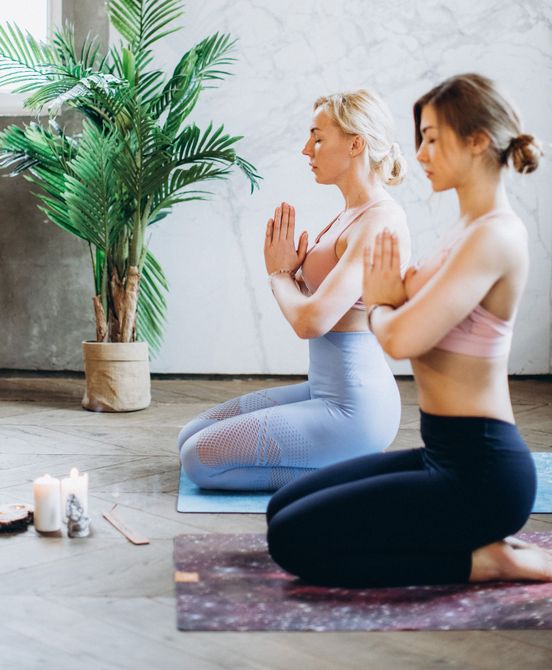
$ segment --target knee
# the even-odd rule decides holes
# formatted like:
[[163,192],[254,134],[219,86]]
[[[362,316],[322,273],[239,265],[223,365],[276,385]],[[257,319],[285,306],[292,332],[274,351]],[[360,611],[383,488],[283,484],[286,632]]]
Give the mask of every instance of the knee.
[[208,421],[202,420],[196,418],[184,425],[179,434],[177,439],[177,443],[179,451],[181,451],[184,445],[191,437],[204,428],[211,425],[212,421]]
[[301,574],[302,568],[302,562],[303,548],[294,536],[293,532],[286,520],[286,513],[284,511],[271,518],[267,531],[267,539],[268,551],[272,559],[283,569],[292,574],[297,576]]
[[275,514],[285,507],[285,498],[283,501],[281,493],[282,489],[273,494],[268,503],[266,513],[266,517],[267,523],[270,523]]
[[[272,516],[269,520],[267,530],[267,541],[268,551],[272,559],[281,567],[287,569],[286,566],[285,553],[284,548],[286,544],[285,539],[285,533],[282,532],[282,524]],[[268,509],[267,511],[267,518],[268,516]]]
[[213,485],[210,481],[212,471],[206,465],[202,463],[198,456],[197,441],[197,434],[194,434],[184,441],[180,448],[180,461],[183,470],[192,483],[201,488],[208,488]]
[[190,422],[184,426],[180,431],[177,440],[177,444],[179,452],[181,452],[186,441],[196,432],[192,428],[192,424],[195,422]]

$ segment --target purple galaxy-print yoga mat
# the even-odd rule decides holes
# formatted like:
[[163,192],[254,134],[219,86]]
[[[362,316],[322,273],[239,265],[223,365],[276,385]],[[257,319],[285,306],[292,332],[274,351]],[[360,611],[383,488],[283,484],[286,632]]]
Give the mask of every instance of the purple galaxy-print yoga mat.
[[[182,630],[227,631],[275,630],[282,631],[360,631],[485,629],[552,629],[552,583],[497,583],[473,585],[453,585],[366,589],[342,589],[310,586],[285,573],[268,556],[264,534],[209,534],[205,535],[181,535],[175,539],[175,573],[178,628]],[[518,537],[552,549],[552,533],[523,533]]]

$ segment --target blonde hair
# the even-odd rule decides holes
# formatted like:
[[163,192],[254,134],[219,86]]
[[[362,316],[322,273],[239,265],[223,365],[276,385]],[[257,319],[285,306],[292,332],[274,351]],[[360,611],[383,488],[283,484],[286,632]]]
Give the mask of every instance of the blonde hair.
[[460,138],[465,139],[480,130],[487,134],[490,140],[489,157],[498,166],[511,166],[520,173],[530,173],[537,169],[540,158],[543,154],[540,143],[534,136],[523,132],[520,114],[515,107],[490,79],[478,74],[469,73],[451,77],[435,87],[419,99],[414,106],[415,136],[417,150],[422,142],[420,123],[423,106],[433,106],[437,114]]
[[399,184],[404,179],[407,169],[407,164],[395,139],[395,126],[390,112],[384,101],[374,92],[362,89],[352,92],[334,94],[320,97],[315,101],[313,109],[323,108],[342,130],[348,134],[361,136],[365,141],[371,168],[380,178],[385,183],[391,185]]

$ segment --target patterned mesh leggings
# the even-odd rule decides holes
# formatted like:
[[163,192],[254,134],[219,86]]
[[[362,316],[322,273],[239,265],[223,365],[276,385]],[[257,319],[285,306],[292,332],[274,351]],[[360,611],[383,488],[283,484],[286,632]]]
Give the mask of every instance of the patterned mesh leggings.
[[305,474],[324,466],[352,457],[381,451],[390,444],[396,435],[400,418],[400,399],[394,379],[370,333],[331,333],[310,341],[310,359],[309,382],[266,389],[229,400],[206,411],[184,426],[179,435],[178,442],[182,465],[189,478],[199,487],[240,490],[275,490]]

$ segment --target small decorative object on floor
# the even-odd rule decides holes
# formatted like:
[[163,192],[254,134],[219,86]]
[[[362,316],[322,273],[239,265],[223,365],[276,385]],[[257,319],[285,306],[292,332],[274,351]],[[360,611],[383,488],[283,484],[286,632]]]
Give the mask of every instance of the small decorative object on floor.
[[77,468],[70,469],[70,476],[62,479],[61,484],[61,506],[62,516],[65,523],[67,520],[66,509],[67,499],[70,494],[75,494],[82,506],[84,511],[84,515],[88,515],[88,473],[80,474]]
[[34,524],[37,531],[44,532],[52,532],[60,530],[61,524],[60,495],[60,483],[59,479],[52,477],[48,474],[35,479],[33,483],[34,509]]
[[103,517],[112,525],[132,543],[136,545],[142,545],[149,544],[149,539],[143,536],[142,536],[130,529],[114,515],[114,511],[118,505],[114,505],[110,512],[104,512]]
[[65,514],[67,518],[68,532],[68,536],[72,538],[80,538],[89,536],[90,532],[90,518],[85,515],[84,508],[77,497],[74,493],[70,493],[67,498],[66,505]]
[[25,504],[13,503],[0,506],[0,533],[17,532],[27,529],[28,525],[33,521],[33,510],[31,506]]

